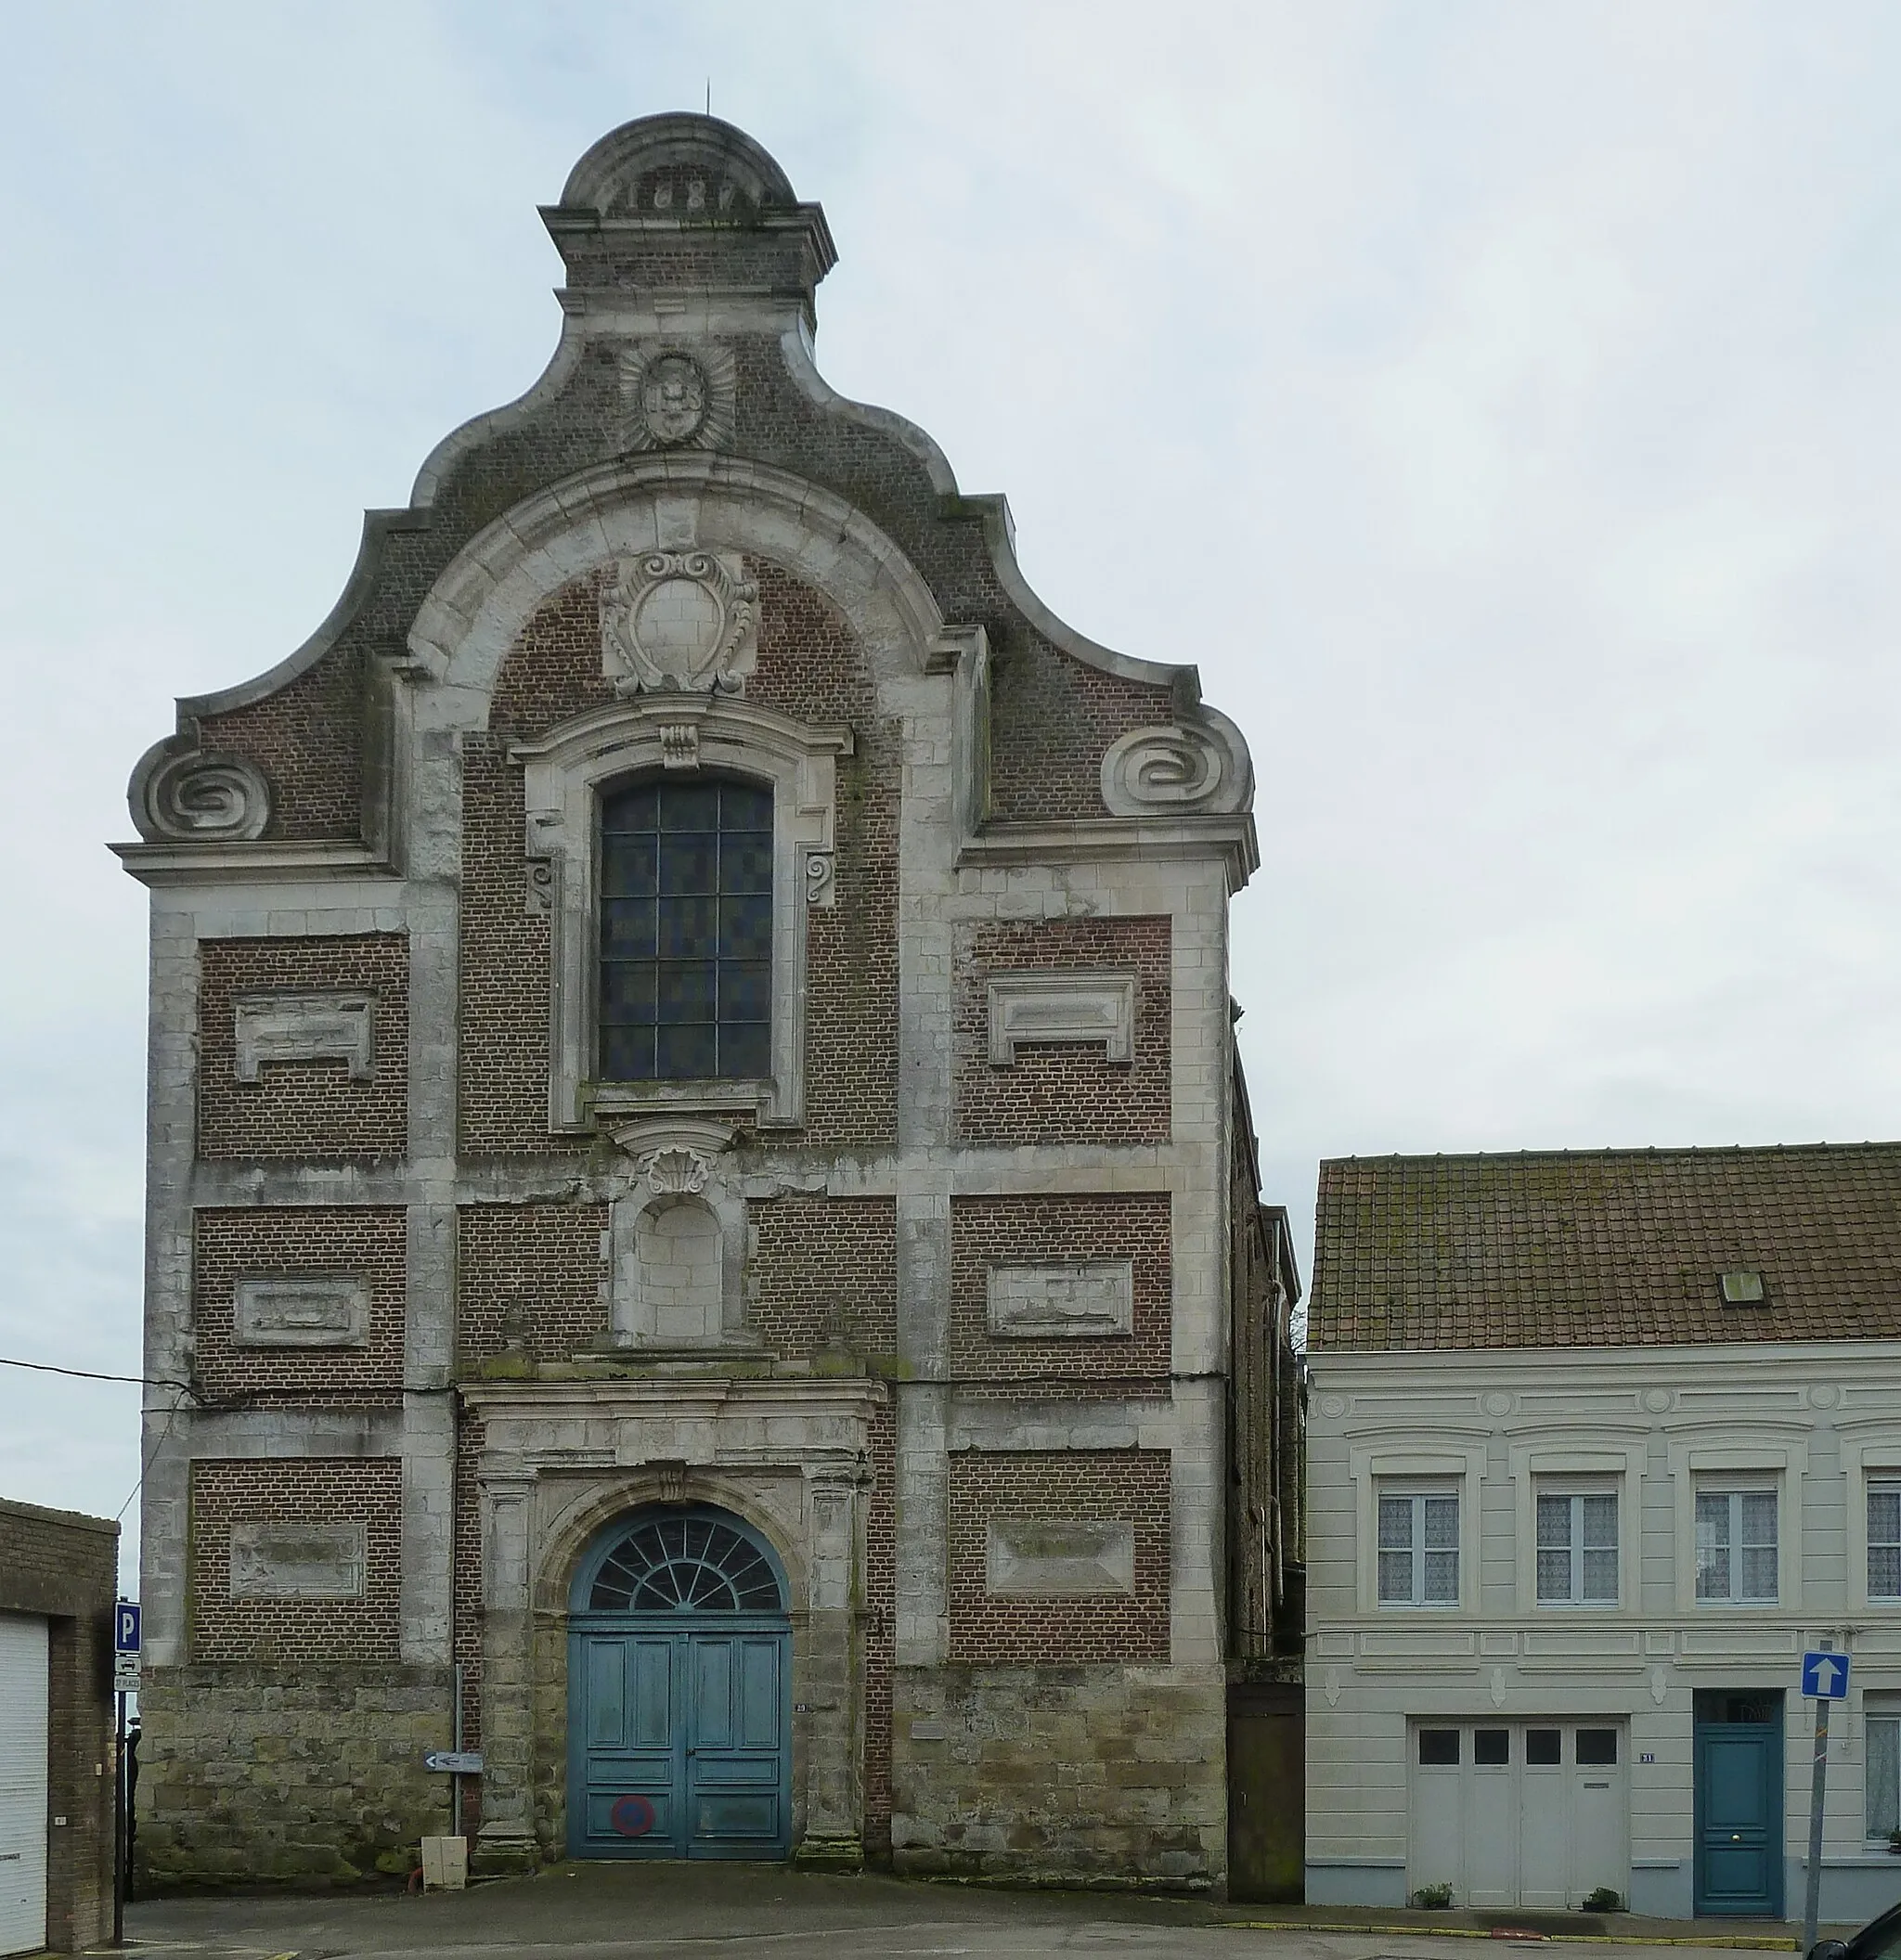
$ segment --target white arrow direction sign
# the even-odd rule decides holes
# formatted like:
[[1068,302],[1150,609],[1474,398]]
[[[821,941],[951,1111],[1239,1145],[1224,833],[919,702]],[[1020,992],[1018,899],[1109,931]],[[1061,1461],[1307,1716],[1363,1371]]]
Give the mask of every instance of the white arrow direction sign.
[[1806,1697],[1829,1700],[1846,1698],[1850,1666],[1847,1657],[1828,1651],[1808,1651],[1803,1657],[1802,1694]]

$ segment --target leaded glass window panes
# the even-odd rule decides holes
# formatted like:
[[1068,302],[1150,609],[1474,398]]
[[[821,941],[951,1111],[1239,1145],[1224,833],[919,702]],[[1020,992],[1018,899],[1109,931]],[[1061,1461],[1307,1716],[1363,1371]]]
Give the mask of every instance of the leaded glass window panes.
[[1761,1490],[1699,1490],[1695,1500],[1697,1596],[1700,1600],[1747,1603],[1772,1603],[1778,1596],[1778,1521],[1776,1491]]
[[1458,1599],[1458,1501],[1455,1493],[1382,1493],[1378,1500],[1378,1595],[1382,1604],[1455,1605]]
[[1901,1600],[1901,1481],[1871,1482],[1867,1492],[1868,1592],[1869,1599]]
[[766,786],[717,778],[695,778],[686,781],[641,781],[604,795],[601,807],[599,1063],[601,1080],[758,1079],[770,1075],[770,975],[772,943],[773,794]]
[[1617,1498],[1614,1492],[1543,1492],[1537,1497],[1537,1597],[1541,1603],[1615,1604],[1618,1596]]

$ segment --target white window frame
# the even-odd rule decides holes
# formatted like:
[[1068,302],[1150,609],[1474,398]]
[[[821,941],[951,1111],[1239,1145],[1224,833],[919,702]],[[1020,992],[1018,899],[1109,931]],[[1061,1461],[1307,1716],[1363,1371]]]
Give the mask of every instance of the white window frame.
[[[1738,1614],[1778,1611],[1780,1602],[1799,1603],[1801,1596],[1803,1509],[1800,1498],[1807,1465],[1806,1429],[1795,1434],[1793,1425],[1765,1417],[1756,1425],[1757,1430],[1783,1427],[1787,1439],[1743,1438],[1732,1427],[1700,1441],[1674,1439],[1667,1445],[1675,1515],[1675,1574],[1677,1610],[1687,1615]],[[1706,1601],[1698,1599],[1695,1518],[1696,1491],[1719,1488],[1775,1489],[1778,1496],[1778,1581],[1776,1601]]]
[[[1726,1504],[1727,1531],[1726,1543],[1728,1569],[1728,1591],[1720,1594],[1703,1592],[1701,1582],[1701,1553],[1693,1577],[1699,1606],[1776,1606],[1781,1602],[1781,1538],[1785,1505],[1778,1479],[1723,1476],[1697,1478],[1693,1494],[1693,1514],[1699,1526],[1705,1502],[1722,1500]],[[1760,1541],[1751,1544],[1742,1535],[1748,1499],[1766,1497],[1771,1502],[1775,1530],[1772,1588],[1768,1593],[1746,1593],[1737,1591],[1743,1573],[1743,1554],[1748,1551],[1764,1549]]]
[[[552,915],[549,1122],[555,1132],[583,1132],[643,1115],[675,1115],[750,1109],[761,1128],[796,1127],[803,1122],[808,912],[834,902],[834,758],[853,753],[849,728],[807,726],[737,697],[643,695],[575,719],[545,740],[512,745],[510,759],[524,765],[528,874],[523,903]],[[774,805],[771,1076],[757,1081],[605,1083],[598,1080],[599,796],[605,785],[644,772],[678,780],[684,767],[770,784]]]
[[[1459,1607],[1464,1525],[1459,1489],[1455,1483],[1418,1483],[1381,1478],[1376,1489],[1376,1587],[1382,1609],[1409,1607],[1442,1611]],[[1404,1597],[1389,1597],[1384,1589],[1383,1573],[1386,1558],[1399,1555],[1401,1548],[1386,1546],[1383,1527],[1388,1505],[1403,1503],[1409,1507],[1408,1540],[1403,1551],[1409,1564],[1409,1590]],[[1432,1551],[1450,1555],[1454,1593],[1450,1599],[1427,1598],[1425,1584],[1427,1556]],[[1451,1506],[1454,1543],[1449,1547],[1429,1547],[1427,1538],[1428,1506]]]
[[[1545,1476],[1534,1481],[1532,1545],[1533,1584],[1538,1605],[1613,1609],[1620,1604],[1622,1592],[1623,1524],[1620,1493],[1615,1485],[1604,1480],[1577,1481]],[[1544,1506],[1547,1503],[1564,1503],[1568,1511],[1567,1544],[1568,1568],[1566,1590],[1560,1594],[1545,1594],[1542,1582]],[[1585,1541],[1585,1501],[1603,1500],[1609,1504],[1612,1533],[1609,1546],[1591,1546]],[[1590,1594],[1585,1592],[1586,1553],[1609,1551],[1610,1562],[1610,1591],[1607,1593]]]

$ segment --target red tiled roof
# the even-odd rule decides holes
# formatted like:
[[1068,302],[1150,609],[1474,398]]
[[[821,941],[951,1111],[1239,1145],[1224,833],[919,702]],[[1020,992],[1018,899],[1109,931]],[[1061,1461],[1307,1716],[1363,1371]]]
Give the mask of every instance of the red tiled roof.
[[[1901,1143],[1336,1159],[1322,1163],[1308,1343],[1315,1349],[1422,1349],[1901,1337]],[[1766,1299],[1759,1306],[1727,1306],[1719,1296],[1720,1274],[1743,1269],[1762,1273]]]

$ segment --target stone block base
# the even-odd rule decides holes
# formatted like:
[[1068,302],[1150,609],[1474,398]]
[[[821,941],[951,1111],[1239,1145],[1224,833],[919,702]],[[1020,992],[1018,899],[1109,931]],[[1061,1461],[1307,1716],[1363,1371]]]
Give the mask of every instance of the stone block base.
[[850,1872],[861,1871],[866,1863],[862,1840],[856,1836],[808,1836],[799,1843],[794,1854],[794,1863],[803,1869]]
[[898,1669],[894,1683],[893,1864],[897,1871],[1010,1882],[1202,1890],[1221,1885],[1226,1869],[1225,1681],[1222,1668],[1093,1666]]
[[202,1886],[343,1883],[409,1871],[422,1837],[448,1830],[448,1779],[422,1769],[423,1752],[450,1746],[451,1670],[385,1664],[336,1665],[220,1663],[148,1670],[142,1683],[136,1850],[138,1885],[147,1893]]

